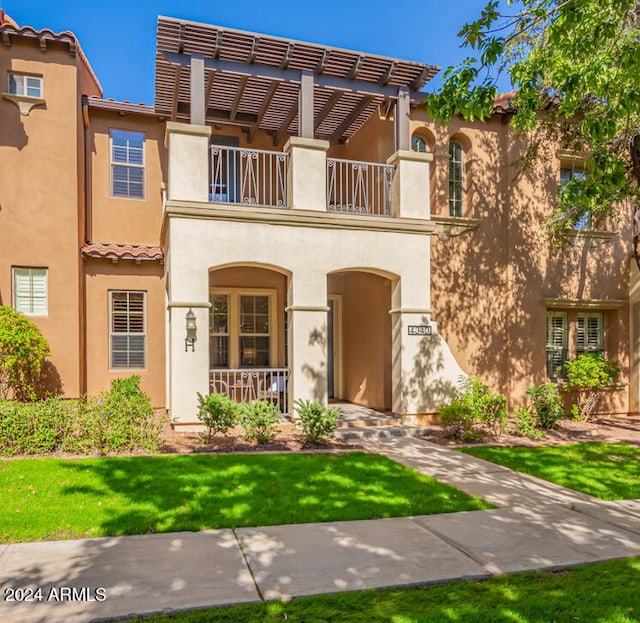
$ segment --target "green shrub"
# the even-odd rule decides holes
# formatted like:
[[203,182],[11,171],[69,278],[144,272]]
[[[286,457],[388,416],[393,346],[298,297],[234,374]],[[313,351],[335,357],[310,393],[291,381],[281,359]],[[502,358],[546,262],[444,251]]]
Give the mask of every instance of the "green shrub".
[[224,394],[214,392],[205,396],[198,393],[199,408],[198,415],[199,420],[206,426],[206,430],[202,437],[204,443],[210,443],[213,437],[217,432],[227,436],[229,429],[238,423],[240,409],[240,405]]
[[7,456],[18,454],[43,454],[61,451],[71,453],[112,452],[137,450],[156,451],[160,445],[161,422],[154,414],[148,397],[139,387],[140,377],[133,378],[113,381],[110,391],[88,399],[68,400],[56,397],[30,402],[8,401],[0,402],[0,454]]
[[439,412],[439,420],[447,436],[453,439],[464,440],[464,438],[473,433],[473,415],[471,407],[465,402],[455,397],[449,405],[443,406]]
[[576,359],[565,364],[568,383],[567,390],[577,392],[577,404],[572,405],[572,413],[575,419],[586,421],[591,417],[602,395],[602,391],[613,384],[619,376],[620,369],[617,363],[605,360],[600,354],[581,354]]
[[324,437],[333,433],[337,426],[340,414],[338,410],[334,408],[326,408],[317,402],[297,400],[295,404],[295,408],[300,418],[300,423],[303,433],[302,437],[305,442],[316,443],[320,442]]
[[466,377],[460,383],[455,395],[450,404],[443,407],[439,410],[440,421],[447,435],[452,438],[467,441],[482,438],[475,428],[476,424],[482,424],[493,436],[500,436],[504,430],[508,416],[506,398],[499,394],[490,392],[488,386],[478,377]]
[[49,345],[36,325],[21,313],[6,306],[0,306],[0,399],[6,399],[10,397],[20,400],[32,400],[38,397],[35,387],[45,358],[50,355]]
[[242,404],[242,411],[241,422],[245,432],[245,438],[250,441],[256,441],[260,444],[264,443],[268,443],[274,439],[277,433],[276,426],[279,420],[279,416],[278,407],[270,401],[257,401],[252,404]]
[[484,424],[492,435],[496,437],[500,437],[504,431],[508,417],[507,399],[500,394],[487,391],[477,396],[473,405],[473,410],[475,417],[480,423]]
[[140,377],[135,375],[127,379],[113,379],[110,391],[101,393],[98,397],[90,399],[87,403],[87,420],[95,429],[87,434],[93,439],[94,448],[102,452],[129,451],[139,449],[155,451],[159,448],[160,442],[161,424],[154,415],[149,396],[139,388]]
[[537,413],[532,407],[523,407],[515,410],[514,413],[515,426],[518,433],[523,436],[533,439],[541,439],[545,437],[544,431],[540,430]]
[[526,393],[533,403],[533,407],[537,415],[537,421],[540,428],[547,430],[553,429],[557,427],[557,422],[563,415],[563,410],[557,384],[549,383],[545,385],[535,386],[527,389]]
[[77,401],[70,401],[55,397],[33,402],[25,403],[17,401],[5,401],[0,403],[0,454],[7,456],[18,454],[42,454],[54,452],[62,449],[66,438],[73,435],[75,424],[75,415],[77,407]]

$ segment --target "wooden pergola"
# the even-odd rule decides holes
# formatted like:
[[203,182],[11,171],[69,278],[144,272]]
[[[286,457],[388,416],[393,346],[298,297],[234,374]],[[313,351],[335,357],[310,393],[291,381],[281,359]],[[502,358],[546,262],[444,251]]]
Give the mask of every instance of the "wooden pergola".
[[160,16],[157,29],[155,112],[175,120],[199,124],[214,123],[242,126],[250,143],[259,129],[271,134],[275,146],[289,135],[346,142],[380,106],[388,116],[395,107],[396,149],[410,149],[409,114],[411,104],[421,103],[425,96],[419,91],[440,69],[435,66],[215,26]]

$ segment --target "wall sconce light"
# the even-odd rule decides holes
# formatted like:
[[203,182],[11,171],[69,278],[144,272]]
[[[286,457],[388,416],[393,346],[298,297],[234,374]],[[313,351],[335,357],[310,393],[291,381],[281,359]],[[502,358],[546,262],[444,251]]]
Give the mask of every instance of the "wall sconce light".
[[196,317],[194,313],[191,308],[190,308],[186,315],[186,329],[185,352],[187,352],[190,346],[193,353],[195,350],[195,342],[197,339],[197,330]]

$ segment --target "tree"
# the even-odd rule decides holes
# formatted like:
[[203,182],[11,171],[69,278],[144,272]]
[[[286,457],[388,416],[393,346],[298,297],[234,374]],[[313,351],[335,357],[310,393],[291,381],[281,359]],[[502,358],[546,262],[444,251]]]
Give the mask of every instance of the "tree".
[[523,162],[535,158],[541,144],[550,139],[559,141],[563,149],[586,154],[584,178],[575,178],[562,186],[556,211],[546,223],[551,237],[561,242],[566,240],[575,223],[586,213],[616,218],[625,208],[633,211],[633,238],[635,259],[640,268],[640,211],[638,206],[640,179],[640,2],[636,0],[508,0],[510,15],[499,14],[497,1],[490,0],[476,21],[465,25],[459,33],[464,46],[476,52],[460,65],[446,69],[442,91],[428,96],[426,106],[431,115],[444,123],[457,113],[468,120],[489,118],[497,92],[496,81],[502,72],[508,71],[515,91],[512,103],[517,112],[512,121],[514,128],[528,133],[529,145]]
[[5,306],[0,306],[0,399],[5,399],[11,396],[21,400],[31,399],[35,398],[36,391],[34,386],[39,376],[45,357],[50,355],[49,345],[36,325],[21,313]]

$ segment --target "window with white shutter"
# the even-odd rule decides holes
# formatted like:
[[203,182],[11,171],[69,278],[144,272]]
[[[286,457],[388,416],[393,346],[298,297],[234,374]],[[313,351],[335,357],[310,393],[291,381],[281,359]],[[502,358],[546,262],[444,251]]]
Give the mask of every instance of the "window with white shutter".
[[15,309],[29,316],[44,316],[48,315],[48,270],[45,268],[16,268],[13,268],[13,305]]
[[565,375],[564,364],[567,360],[568,331],[567,312],[548,311],[547,314],[547,332],[546,343],[547,365],[547,376],[552,379],[563,378]]
[[110,317],[110,369],[144,369],[146,365],[146,293],[135,291],[113,291],[109,293]]
[[586,313],[580,312],[577,317],[576,324],[576,355],[585,353],[604,354],[603,314],[601,312],[591,313]]
[[113,129],[110,133],[111,153],[111,193],[113,197],[120,197],[138,199],[145,199],[145,154],[144,143],[145,133]]

